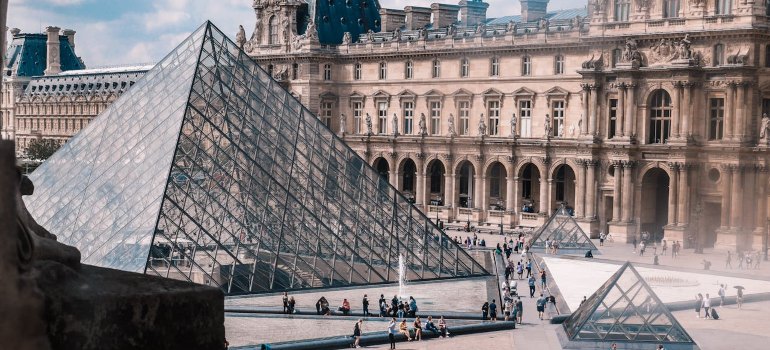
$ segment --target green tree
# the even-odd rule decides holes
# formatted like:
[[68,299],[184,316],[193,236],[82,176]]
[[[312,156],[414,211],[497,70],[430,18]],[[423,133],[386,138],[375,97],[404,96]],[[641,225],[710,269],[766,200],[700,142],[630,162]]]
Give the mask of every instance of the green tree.
[[27,151],[27,155],[30,159],[39,160],[45,160],[48,158],[58,150],[60,146],[58,142],[54,140],[50,139],[33,139],[29,144]]

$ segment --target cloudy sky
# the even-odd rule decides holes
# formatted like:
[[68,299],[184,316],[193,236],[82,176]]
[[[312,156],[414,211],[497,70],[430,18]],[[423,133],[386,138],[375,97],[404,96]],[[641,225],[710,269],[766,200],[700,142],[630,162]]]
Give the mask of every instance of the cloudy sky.
[[[24,32],[41,32],[48,26],[76,29],[76,50],[88,67],[155,62],[161,58],[192,31],[207,19],[211,19],[220,29],[234,36],[238,24],[243,24],[247,32],[251,32],[253,24],[252,0],[10,0],[8,19],[8,28],[18,27]],[[486,0],[490,5],[487,16],[496,17],[520,13],[519,0]],[[382,6],[388,8],[402,8],[407,5],[426,6],[439,0],[379,0]],[[584,7],[585,0],[551,0],[548,10]],[[444,3],[455,3],[460,0],[445,0]]]

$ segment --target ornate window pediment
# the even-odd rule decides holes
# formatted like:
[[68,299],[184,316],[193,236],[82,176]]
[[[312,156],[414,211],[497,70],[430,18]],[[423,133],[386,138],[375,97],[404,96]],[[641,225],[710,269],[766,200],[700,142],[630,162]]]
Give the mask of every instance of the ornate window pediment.
[[388,106],[389,107],[391,95],[386,92],[382,90],[379,90],[373,94],[372,97],[375,102],[386,102]]
[[502,102],[504,95],[504,93],[494,88],[491,88],[487,90],[482,94],[484,101],[485,105],[486,105],[488,101],[500,101],[502,107]]
[[443,102],[445,95],[439,91],[435,90],[431,90],[424,94],[426,100],[426,104],[427,108],[430,108],[430,102],[434,101],[438,101]]
[[470,106],[472,107],[474,94],[471,92],[465,89],[461,88],[453,93],[452,95],[456,104],[461,101],[468,101],[470,102]]
[[531,100],[532,102],[532,107],[534,107],[535,101],[535,100],[537,93],[534,91],[525,87],[523,87],[513,92],[514,103],[517,105],[520,100]]
[[354,102],[360,102],[365,104],[366,96],[356,91],[355,91],[350,95],[349,99],[351,103],[350,107],[352,108],[353,107],[352,104]]
[[551,107],[551,101],[557,100],[561,100],[565,101],[565,107],[569,100],[570,92],[558,86],[548,89],[545,94],[548,106]]
[[407,89],[398,94],[398,97],[400,101],[412,101],[416,100],[417,95],[412,91]]
[[321,94],[320,93],[319,97],[321,101],[325,101],[338,102],[339,97],[337,95],[330,92],[325,92]]

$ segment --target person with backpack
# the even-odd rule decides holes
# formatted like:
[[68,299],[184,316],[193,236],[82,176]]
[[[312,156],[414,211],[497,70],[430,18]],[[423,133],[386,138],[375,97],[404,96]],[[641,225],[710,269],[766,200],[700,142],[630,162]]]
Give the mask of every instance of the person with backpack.
[[411,296],[409,298],[409,311],[408,315],[412,317],[415,317],[416,313],[418,310],[417,304],[415,299]]

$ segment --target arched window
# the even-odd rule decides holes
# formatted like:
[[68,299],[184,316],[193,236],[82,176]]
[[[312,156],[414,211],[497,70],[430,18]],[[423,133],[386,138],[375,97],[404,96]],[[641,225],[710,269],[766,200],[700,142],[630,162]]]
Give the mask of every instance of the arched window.
[[440,67],[441,65],[439,60],[438,59],[434,59],[432,62],[432,78],[439,78],[440,76]]
[[380,80],[384,80],[387,79],[387,63],[385,62],[380,62],[379,65],[379,78]]
[[328,64],[328,63],[324,65],[323,70],[323,79],[324,81],[328,81],[332,80],[332,68],[331,64]]
[[629,20],[630,6],[630,0],[615,0],[615,7],[614,20],[620,22],[626,22]]
[[354,80],[361,80],[362,76],[362,67],[361,63],[358,62],[354,64]]
[[500,62],[498,57],[494,57],[491,59],[490,66],[490,76],[499,76],[500,74]]
[[405,79],[412,79],[413,77],[413,62],[411,61],[407,61],[405,64]]
[[564,74],[564,69],[565,63],[564,56],[562,55],[556,55],[554,59],[554,73],[555,75],[559,75]]
[[661,89],[654,92],[651,97],[650,103],[649,132],[648,143],[653,144],[662,144],[666,142],[670,135],[670,129],[672,108],[670,95],[664,90]]
[[724,64],[725,63],[724,58],[724,45],[722,44],[716,44],[713,48],[713,58],[712,62],[713,66],[719,66]]
[[662,18],[675,18],[679,17],[680,5],[680,0],[663,0],[663,9]]
[[532,64],[531,57],[527,56],[523,56],[522,59],[522,65],[521,70],[522,76],[530,76],[531,74],[531,66]]
[[279,42],[278,35],[279,29],[278,20],[277,16],[271,16],[268,23],[269,24],[268,33],[269,38],[268,39],[268,44],[272,45],[280,43]]
[[462,58],[461,61],[461,67],[460,76],[463,78],[465,78],[469,76],[470,66],[469,60],[466,58]]

